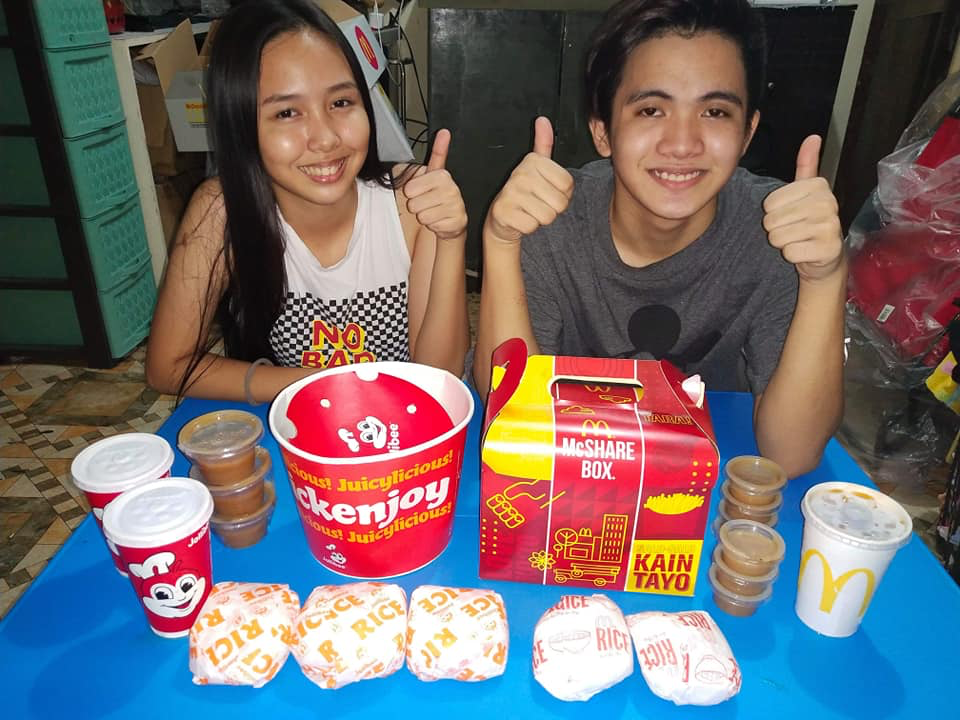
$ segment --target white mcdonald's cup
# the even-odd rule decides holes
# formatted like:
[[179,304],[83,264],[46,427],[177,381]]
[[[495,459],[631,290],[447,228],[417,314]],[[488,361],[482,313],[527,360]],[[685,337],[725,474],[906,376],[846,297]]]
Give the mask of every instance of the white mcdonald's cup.
[[910,541],[913,521],[903,507],[886,495],[872,488],[845,482],[829,482],[810,487],[803,500],[802,511],[805,519],[795,612],[807,626],[821,634],[832,637],[848,637],[856,631],[891,560],[899,548]]

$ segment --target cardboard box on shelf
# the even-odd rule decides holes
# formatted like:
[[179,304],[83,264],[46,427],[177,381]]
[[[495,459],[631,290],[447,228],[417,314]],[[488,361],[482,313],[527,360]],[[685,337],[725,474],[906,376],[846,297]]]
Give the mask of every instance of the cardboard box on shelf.
[[177,72],[164,97],[167,112],[176,142],[177,149],[184,152],[208,151],[206,107],[206,97],[204,89],[204,70],[199,70]]
[[687,378],[669,362],[542,356],[527,356],[525,342],[512,338],[493,353],[493,374],[482,442],[479,576],[490,579],[678,595],[694,594],[713,488],[719,472],[719,455],[700,377]]
[[135,56],[135,68],[138,78],[137,90],[148,149],[154,174],[162,176],[172,176],[204,164],[203,156],[195,153],[206,151],[205,142],[203,148],[195,145],[187,152],[178,147],[174,127],[171,123],[165,99],[178,72],[202,70],[203,64],[209,56],[209,46],[214,29],[209,30],[203,49],[198,53],[192,28],[189,20],[185,20],[163,39],[145,47]]

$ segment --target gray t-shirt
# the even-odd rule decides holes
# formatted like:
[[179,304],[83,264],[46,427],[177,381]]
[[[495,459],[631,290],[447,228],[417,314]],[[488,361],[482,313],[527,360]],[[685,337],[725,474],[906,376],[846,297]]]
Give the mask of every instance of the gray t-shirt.
[[624,264],[613,244],[608,213],[615,181],[609,160],[599,160],[572,172],[576,186],[569,208],[550,225],[523,239],[522,265],[533,331],[544,354],[602,357],[667,359],[688,375],[699,373],[709,389],[763,392],[778,363],[795,307],[798,283],[796,271],[769,242],[762,225],[764,197],[784,183],[756,176],[739,167],[719,194],[716,217],[704,234],[680,252],[641,269]]

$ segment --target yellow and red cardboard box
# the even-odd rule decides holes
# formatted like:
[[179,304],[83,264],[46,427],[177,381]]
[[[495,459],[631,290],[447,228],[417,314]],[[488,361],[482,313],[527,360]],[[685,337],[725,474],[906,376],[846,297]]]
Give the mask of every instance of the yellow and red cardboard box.
[[486,410],[482,452],[479,576],[487,579],[692,596],[702,554],[712,491],[719,471],[719,455],[700,377],[688,378],[668,362],[535,355],[528,358],[524,341],[512,338],[493,353],[492,385]]

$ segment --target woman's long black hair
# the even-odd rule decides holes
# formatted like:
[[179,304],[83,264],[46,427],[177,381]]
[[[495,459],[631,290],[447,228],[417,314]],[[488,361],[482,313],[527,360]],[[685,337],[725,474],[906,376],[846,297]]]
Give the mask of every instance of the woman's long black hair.
[[[210,142],[222,191],[226,218],[222,260],[228,277],[223,297],[215,297],[216,279],[211,278],[203,314],[204,321],[212,312],[223,339],[225,356],[250,361],[263,357],[276,361],[269,342],[269,333],[281,310],[287,288],[283,261],[284,243],[271,179],[261,161],[258,138],[258,91],[262,51],[270,41],[288,32],[307,31],[325,35],[339,47],[350,67],[371,126],[366,158],[358,177],[392,188],[403,180],[405,174],[395,181],[388,165],[379,160],[374,113],[367,84],[356,57],[336,24],[312,0],[246,0],[232,9],[221,21],[215,37],[206,79]],[[187,389],[206,368],[198,369],[206,353],[216,344],[218,337],[212,332],[208,338],[198,337],[192,358],[181,381],[177,397],[182,397]]]

